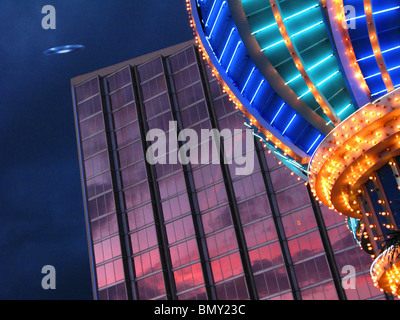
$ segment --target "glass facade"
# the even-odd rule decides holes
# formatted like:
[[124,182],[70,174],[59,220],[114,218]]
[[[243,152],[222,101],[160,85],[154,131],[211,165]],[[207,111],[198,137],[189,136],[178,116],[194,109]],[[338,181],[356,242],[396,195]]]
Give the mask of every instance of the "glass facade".
[[[308,299],[386,299],[385,295],[373,287],[369,274],[370,256],[362,251],[346,228],[346,220],[312,200],[308,186],[281,163],[254,137],[254,149],[241,151],[250,153],[254,159],[254,171],[249,175],[236,175],[237,160],[205,164],[201,161],[182,164],[178,161],[152,165],[145,158],[151,142],[145,138],[151,129],[160,129],[171,134],[170,121],[175,122],[178,133],[185,129],[192,129],[200,135],[202,129],[244,129],[244,120],[199,55],[195,45],[186,45],[171,53],[152,57],[144,62],[129,64],[104,76],[93,76],[74,84],[75,109],[78,144],[80,152],[89,244],[92,253],[93,283],[95,299],[181,299],[240,300],[251,299],[279,300]],[[356,268],[356,289],[343,289],[341,283],[346,274],[341,271],[347,264]],[[167,141],[166,159],[174,161],[180,145]],[[203,150],[199,141],[198,150]]]

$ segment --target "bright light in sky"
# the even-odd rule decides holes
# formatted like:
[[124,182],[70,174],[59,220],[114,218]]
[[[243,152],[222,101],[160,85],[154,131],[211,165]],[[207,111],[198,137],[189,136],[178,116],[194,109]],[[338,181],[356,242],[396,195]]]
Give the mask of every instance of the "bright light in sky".
[[52,55],[63,54],[69,53],[77,51],[84,49],[84,46],[82,45],[66,45],[64,46],[54,47],[44,51],[44,54],[48,55]]

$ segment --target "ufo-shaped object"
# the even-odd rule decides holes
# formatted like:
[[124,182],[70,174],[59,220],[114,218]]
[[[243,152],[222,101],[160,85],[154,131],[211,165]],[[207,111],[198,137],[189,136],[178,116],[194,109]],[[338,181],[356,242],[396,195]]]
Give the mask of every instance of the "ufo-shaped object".
[[44,51],[44,54],[47,55],[57,55],[70,53],[84,49],[84,46],[82,45],[66,45],[64,46],[60,46],[51,48]]

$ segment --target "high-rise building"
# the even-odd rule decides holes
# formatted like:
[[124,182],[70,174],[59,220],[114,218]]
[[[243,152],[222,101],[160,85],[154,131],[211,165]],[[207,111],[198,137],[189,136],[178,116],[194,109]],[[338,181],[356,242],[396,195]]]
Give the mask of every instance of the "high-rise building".
[[[369,274],[371,257],[361,250],[358,243],[348,230],[348,223],[344,216],[336,215],[314,199],[309,185],[285,166],[278,154],[266,147],[254,133],[254,147],[249,151],[254,157],[254,171],[248,175],[236,175],[236,161],[204,164],[187,163],[151,164],[145,159],[151,143],[145,138],[151,129],[169,130],[171,121],[176,123],[178,133],[185,129],[192,129],[199,133],[205,129],[245,129],[243,116],[202,58],[195,42],[188,42],[72,79],[74,107],[84,203],[94,294],[94,299],[278,299],[391,299],[388,295],[375,288]],[[351,271],[355,272],[355,287],[343,285],[342,281]]]

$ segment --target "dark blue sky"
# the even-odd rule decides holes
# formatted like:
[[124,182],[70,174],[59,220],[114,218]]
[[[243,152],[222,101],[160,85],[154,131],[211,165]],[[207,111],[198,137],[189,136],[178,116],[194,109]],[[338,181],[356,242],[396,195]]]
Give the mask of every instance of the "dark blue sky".
[[[90,274],[75,135],[70,82],[72,77],[120,62],[191,39],[192,35],[187,16],[185,0],[58,0],[32,1],[2,0],[0,4],[0,73],[1,77],[0,96],[0,262],[0,299],[92,299]],[[44,5],[54,5],[57,15],[57,29],[44,31],[41,26],[42,15],[41,10]],[[45,56],[42,52],[51,47],[67,44],[85,44],[86,50],[59,56]],[[41,286],[42,275],[41,270],[44,265],[53,265],[56,269],[56,290],[43,290]]]

